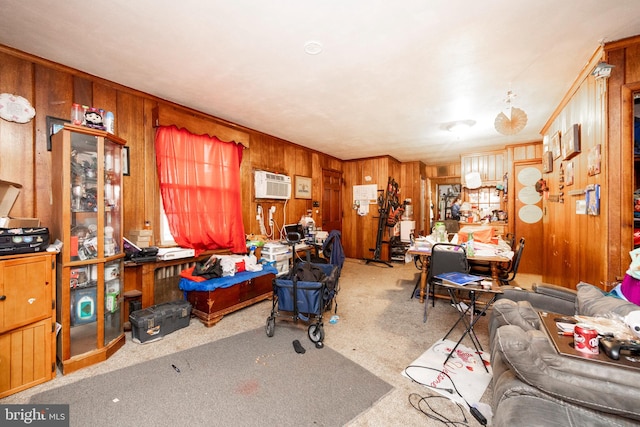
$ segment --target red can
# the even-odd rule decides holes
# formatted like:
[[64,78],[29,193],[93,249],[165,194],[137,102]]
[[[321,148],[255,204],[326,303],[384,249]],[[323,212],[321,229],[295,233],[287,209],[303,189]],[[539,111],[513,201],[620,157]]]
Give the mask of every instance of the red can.
[[597,330],[594,329],[584,324],[577,324],[574,329],[574,345],[575,349],[581,352],[589,354],[599,354],[599,339]]

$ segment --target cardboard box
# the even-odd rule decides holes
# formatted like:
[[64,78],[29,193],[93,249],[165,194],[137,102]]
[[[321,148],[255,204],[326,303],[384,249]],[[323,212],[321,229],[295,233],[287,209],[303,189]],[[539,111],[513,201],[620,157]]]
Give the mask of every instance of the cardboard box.
[[9,217],[9,214],[20,193],[22,186],[19,184],[0,180],[0,228],[15,228],[40,227],[40,220],[37,218],[15,218]]
[[136,242],[145,242],[149,243],[151,240],[151,236],[139,236],[131,235],[130,237],[129,235],[129,239],[135,243]]
[[133,229],[129,231],[129,235],[133,237],[149,237],[149,238],[153,235],[153,231],[152,230],[142,229]]

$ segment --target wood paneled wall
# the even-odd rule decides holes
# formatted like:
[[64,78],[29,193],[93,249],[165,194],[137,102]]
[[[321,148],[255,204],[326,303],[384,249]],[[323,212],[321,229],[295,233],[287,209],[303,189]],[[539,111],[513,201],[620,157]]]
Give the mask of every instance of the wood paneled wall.
[[[605,153],[607,146],[604,136],[604,125],[605,81],[590,77],[585,79],[566,106],[546,130],[545,136],[549,138],[557,132],[564,135],[572,124],[580,124],[581,153],[567,162],[559,158],[553,161],[553,172],[544,175],[549,189],[549,199],[543,200],[543,222],[545,249],[543,256],[544,270],[543,280],[574,289],[580,280],[596,284],[606,276],[609,243],[605,231],[609,212],[608,205],[609,189],[605,184],[606,171],[592,177],[587,174],[588,151],[599,143]],[[591,184],[601,184],[601,212],[600,216],[580,215],[576,214],[576,200],[585,198],[584,193],[571,195],[571,191],[584,189]],[[561,181],[561,166],[566,172],[568,162],[573,162],[574,178],[573,186]],[[557,202],[554,198],[564,192],[564,203]]]
[[606,237],[609,244],[607,249],[608,259],[604,280],[611,281],[623,277],[629,266],[631,260],[629,253],[633,248],[633,194],[636,189],[635,184],[633,129],[633,93],[640,93],[640,36],[604,45],[605,61],[615,66],[608,81],[606,110],[608,123],[605,136],[608,146],[606,159],[606,171],[605,177],[608,197],[608,205],[601,205],[607,212]]
[[[424,163],[417,161],[402,163],[400,176],[398,180],[402,185],[400,197],[402,201],[409,199],[411,203],[413,211],[413,220],[416,222],[415,235],[425,235],[425,230],[429,229],[429,215],[428,202],[426,198],[426,187],[424,196],[421,192],[422,179],[426,184],[426,167]],[[420,200],[424,197],[424,205],[423,207]],[[421,222],[423,215],[423,209],[425,221]]]
[[[23,186],[21,194],[11,212],[11,216],[38,217],[44,226],[50,221],[52,209],[51,200],[51,155],[46,148],[47,139],[46,116],[68,119],[73,102],[99,107],[114,112],[116,119],[116,134],[126,140],[130,151],[130,176],[124,177],[124,230],[139,228],[148,220],[158,229],[160,224],[158,208],[160,203],[155,163],[154,140],[154,109],[176,110],[172,116],[185,123],[173,123],[181,127],[194,128],[194,132],[204,132],[214,135],[221,134],[222,139],[240,129],[250,138],[242,143],[249,147],[244,153],[241,169],[242,176],[243,218],[246,232],[258,234],[260,230],[256,219],[257,203],[276,206],[275,220],[279,226],[291,222],[297,222],[312,206],[313,201],[321,201],[321,169],[342,170],[342,161],[329,155],[310,150],[290,142],[167,102],[147,94],[0,45],[0,91],[22,96],[29,100],[36,110],[36,117],[31,123],[21,124],[0,120],[0,179],[19,183]],[[252,172],[256,169],[312,177],[312,200],[292,198],[288,203],[277,201],[255,201]],[[315,222],[321,224],[322,207],[313,210]]]
[[[347,256],[354,258],[370,258],[374,256],[371,250],[376,247],[379,213],[377,204],[370,204],[368,215],[360,216],[353,208],[353,185],[367,185],[376,184],[379,190],[386,190],[389,176],[393,178],[399,183],[401,190],[400,199],[404,200],[407,196],[404,192],[403,185],[400,180],[402,166],[400,162],[389,156],[377,157],[343,162],[344,183],[343,200],[344,211],[343,222],[343,243]],[[389,249],[386,243],[380,257],[385,260],[389,259]],[[390,227],[385,227],[384,236],[385,241],[389,240]]]
[[[605,281],[612,281],[623,276],[630,263],[629,251],[633,248],[633,195],[634,187],[633,164],[633,149],[630,107],[623,104],[629,102],[631,92],[640,90],[640,36],[609,44],[597,50],[542,131],[546,142],[557,130],[564,134],[571,124],[578,123],[581,127],[581,153],[570,160],[574,165],[574,184],[560,190],[559,173],[561,159],[554,160],[553,172],[545,175],[552,196],[564,190],[564,204],[548,200],[544,202],[544,230],[545,250],[543,254],[544,281],[575,288],[578,282],[583,281],[599,286]],[[599,184],[601,188],[600,215],[596,216],[576,214],[575,200],[584,198],[584,194],[570,195],[570,191],[583,189],[590,184]],[[589,150],[597,145],[601,147],[601,173],[593,176],[587,174]],[[596,79],[589,74],[601,59],[615,66],[609,79]]]
[[[124,177],[124,231],[142,227],[145,221],[150,220],[155,230],[159,229],[159,195],[154,152],[154,110],[159,107],[175,109],[179,116],[193,116],[179,121],[197,121],[195,132],[220,133],[220,129],[240,130],[249,136],[241,168],[242,178],[243,220],[246,232],[259,234],[260,230],[256,217],[258,202],[266,209],[272,205],[276,206],[275,220],[278,225],[297,221],[310,209],[316,224],[322,224],[322,206],[313,207],[313,202],[322,200],[322,169],[343,172],[343,243],[347,257],[366,258],[373,256],[370,249],[375,248],[377,231],[377,205],[371,205],[369,214],[361,218],[352,208],[352,185],[375,183],[379,189],[385,189],[388,177],[392,177],[400,184],[400,199],[412,199],[417,234],[429,233],[429,199],[425,201],[425,224],[418,224],[422,215],[421,196],[421,181],[428,183],[429,177],[460,177],[460,162],[441,165],[426,165],[420,162],[401,162],[389,156],[345,161],[300,146],[294,143],[168,102],[145,93],[0,45],[0,91],[20,95],[31,101],[36,111],[35,119],[25,125],[0,120],[0,179],[23,184],[22,193],[12,211],[12,216],[39,217],[44,225],[50,222],[53,208],[51,198],[51,153],[47,151],[46,116],[68,119],[72,103],[77,102],[115,112],[116,134],[127,141],[130,152],[130,176]],[[292,198],[289,202],[255,200],[252,171],[260,169],[312,178],[312,200]],[[388,249],[385,245],[382,257],[388,257]],[[369,175],[372,181],[364,181]]]
[[[254,131],[250,131],[251,139],[251,148],[245,152],[241,169],[243,194],[243,200],[250,200],[243,212],[243,219],[246,229],[254,233],[259,233],[259,224],[256,217],[258,203],[262,205],[265,213],[264,218],[268,223],[267,209],[271,206],[276,206],[275,221],[279,227],[289,223],[297,223],[308,210],[312,210],[312,216],[317,226],[322,224],[322,206],[313,208],[314,200],[321,204],[322,196],[321,180],[323,169],[342,171],[342,161],[328,155],[304,148],[281,139]],[[282,173],[292,177],[292,183],[295,184],[295,176],[312,177],[312,199],[297,199],[293,197],[288,201],[277,201],[255,200],[252,172],[256,170],[266,170],[271,172]]]

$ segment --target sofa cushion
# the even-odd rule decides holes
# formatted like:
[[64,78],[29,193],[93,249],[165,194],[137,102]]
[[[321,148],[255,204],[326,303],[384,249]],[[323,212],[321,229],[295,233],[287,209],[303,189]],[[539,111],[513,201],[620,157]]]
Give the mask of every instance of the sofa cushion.
[[624,317],[631,312],[636,310],[640,310],[639,306],[619,298],[605,295],[601,289],[587,283],[580,282],[577,287],[576,310],[578,314],[592,317],[609,315],[611,313]]
[[612,364],[598,362],[584,358],[566,356],[558,354],[544,331],[538,330],[525,331],[515,325],[505,325],[497,330],[495,339],[499,341],[494,347],[495,351],[500,351],[502,362],[506,363],[520,380],[555,398],[588,408],[633,419],[640,420],[640,407],[637,403],[640,399],[640,370],[618,367]]
[[528,426],[528,427],[569,426],[637,426],[636,422],[628,419],[624,419],[614,415],[591,410],[578,406],[550,400],[538,396],[526,395],[521,395],[505,399],[498,407],[492,420],[492,426],[497,427]]

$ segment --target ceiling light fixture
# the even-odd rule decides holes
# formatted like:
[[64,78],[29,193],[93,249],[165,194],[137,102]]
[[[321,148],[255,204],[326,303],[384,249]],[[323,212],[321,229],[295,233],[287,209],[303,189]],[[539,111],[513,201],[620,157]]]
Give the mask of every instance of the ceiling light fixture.
[[591,75],[595,76],[596,79],[605,78],[609,78],[612,70],[615,66],[609,64],[604,61],[600,61],[596,66],[592,72]]
[[513,100],[516,96],[510,89],[507,93],[507,97],[504,101],[506,102],[507,106],[504,112],[500,112],[495,119],[494,126],[498,132],[504,135],[513,135],[519,133],[526,126],[528,118],[526,113],[521,109],[512,106]]
[[304,50],[306,54],[312,55],[316,55],[320,54],[323,50],[323,44],[317,41],[307,41],[304,46]]
[[476,121],[467,119],[468,120],[460,120],[448,123],[444,125],[444,129],[450,132],[458,134],[466,131],[476,124]]

